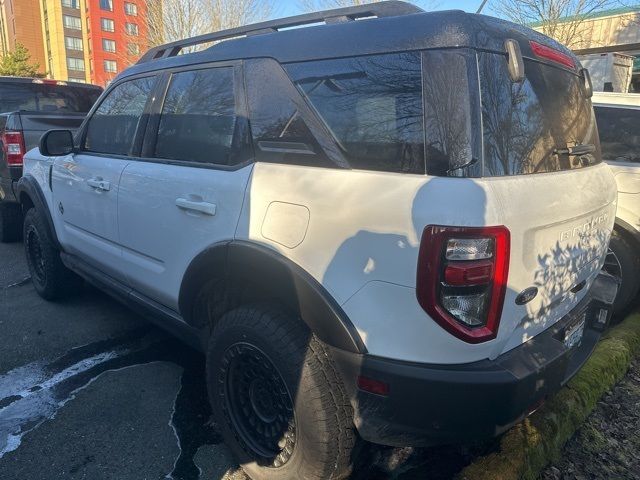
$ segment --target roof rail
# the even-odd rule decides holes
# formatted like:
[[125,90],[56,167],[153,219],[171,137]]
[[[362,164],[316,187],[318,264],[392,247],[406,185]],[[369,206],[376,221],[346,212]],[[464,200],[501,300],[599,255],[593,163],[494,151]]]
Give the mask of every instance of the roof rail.
[[403,1],[391,0],[351,7],[339,8],[257,23],[250,25],[219,31],[169,43],[152,48],[145,53],[137,63],[144,63],[159,59],[177,56],[184,48],[234,38],[276,32],[283,29],[321,23],[338,23],[373,17],[381,18],[386,17],[392,17],[425,12],[421,8]]

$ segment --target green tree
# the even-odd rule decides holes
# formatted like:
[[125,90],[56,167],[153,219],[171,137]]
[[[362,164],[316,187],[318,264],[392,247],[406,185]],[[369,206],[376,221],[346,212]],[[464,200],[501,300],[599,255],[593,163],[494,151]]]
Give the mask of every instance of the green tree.
[[39,73],[40,65],[36,63],[30,63],[31,56],[27,48],[18,43],[15,47],[14,51],[0,58],[0,75],[5,76],[28,77],[42,77],[45,75],[40,72]]

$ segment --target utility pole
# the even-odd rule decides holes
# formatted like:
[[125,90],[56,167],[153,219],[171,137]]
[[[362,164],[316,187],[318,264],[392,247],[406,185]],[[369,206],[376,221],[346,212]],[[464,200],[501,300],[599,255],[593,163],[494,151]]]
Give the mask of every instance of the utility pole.
[[481,4],[476,12],[478,14],[480,14],[488,1],[489,0],[483,0]]

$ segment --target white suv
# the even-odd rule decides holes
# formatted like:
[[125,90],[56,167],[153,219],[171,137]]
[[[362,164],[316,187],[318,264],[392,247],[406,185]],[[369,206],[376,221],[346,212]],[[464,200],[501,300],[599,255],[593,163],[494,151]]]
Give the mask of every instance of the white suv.
[[601,141],[603,159],[608,163],[614,174],[618,187],[618,204],[615,229],[610,244],[611,253],[607,260],[605,267],[609,272],[621,279],[620,291],[615,303],[615,311],[623,312],[629,307],[640,291],[640,94],[603,93],[599,92],[594,94],[593,100]]
[[[616,185],[609,168],[601,162],[588,76],[568,49],[533,31],[496,19],[456,11],[428,13],[403,2],[386,2],[307,15],[221,32],[152,49],[138,64],[119,75],[100,98],[73,143],[70,132],[50,131],[27,157],[19,194],[25,211],[25,247],[35,289],[51,300],[74,289],[78,274],[207,352],[207,384],[218,428],[253,479],[328,479],[348,476],[359,439],[389,445],[429,445],[495,436],[517,422],[565,383],[588,358],[608,321],[617,282],[600,273],[616,214]],[[183,48],[206,42],[214,46],[196,53],[177,55]]]

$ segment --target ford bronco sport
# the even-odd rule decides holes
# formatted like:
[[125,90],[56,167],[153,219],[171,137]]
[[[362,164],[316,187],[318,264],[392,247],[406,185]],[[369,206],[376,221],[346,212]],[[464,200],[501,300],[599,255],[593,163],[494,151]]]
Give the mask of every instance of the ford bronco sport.
[[614,306],[614,313],[622,313],[629,308],[640,291],[640,94],[607,93],[599,92],[594,94],[593,101],[601,142],[603,160],[608,163],[614,174],[618,188],[618,202],[615,227],[610,244],[610,252],[605,263],[605,270],[615,276],[620,278],[621,282]]
[[[359,439],[389,445],[432,445],[494,436],[509,428],[561,387],[588,358],[609,318],[617,283],[601,272],[615,216],[617,187],[609,169],[601,160],[588,76],[568,49],[531,30],[492,18],[455,11],[428,13],[402,1],[327,11],[215,33],[154,48],[110,85],[73,140],[70,132],[49,131],[26,159],[26,174],[18,186],[24,211],[25,249],[35,289],[48,300],[74,291],[78,274],[206,352],[207,383],[218,429],[253,479],[327,479],[348,477]],[[185,48],[213,42],[209,49],[178,55]]]

